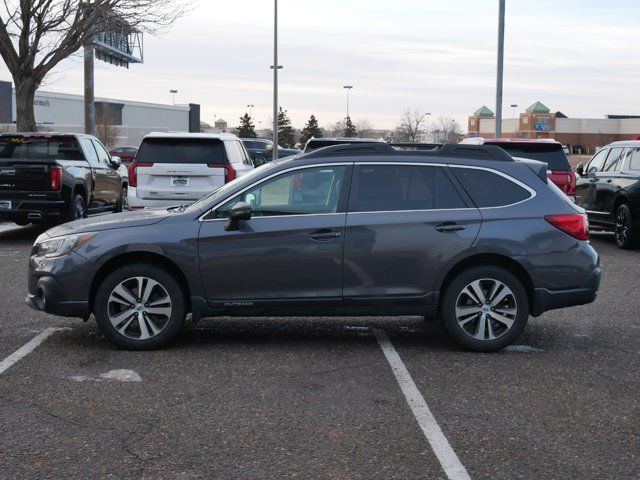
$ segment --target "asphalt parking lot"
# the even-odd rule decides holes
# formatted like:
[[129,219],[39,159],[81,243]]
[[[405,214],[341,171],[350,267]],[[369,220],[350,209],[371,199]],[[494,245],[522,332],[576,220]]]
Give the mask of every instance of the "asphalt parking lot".
[[[619,251],[610,236],[596,235],[592,241],[602,258],[604,277],[599,299],[592,305],[552,312],[531,320],[516,348],[491,355],[462,352],[447,338],[438,323],[420,318],[277,318],[204,320],[188,327],[168,349],[152,352],[128,352],[115,349],[98,333],[93,321],[62,319],[31,311],[25,304],[27,258],[38,229],[0,225],[0,363],[0,416],[0,478],[7,478],[206,478],[239,479],[301,478],[362,479],[466,478],[503,479],[640,479],[640,251]],[[17,361],[6,363],[8,357],[50,327],[41,344]],[[389,346],[397,353],[411,385],[389,358]],[[434,424],[429,417],[417,402],[425,401]],[[413,383],[419,398],[410,397]],[[387,352],[380,347],[388,337]]]

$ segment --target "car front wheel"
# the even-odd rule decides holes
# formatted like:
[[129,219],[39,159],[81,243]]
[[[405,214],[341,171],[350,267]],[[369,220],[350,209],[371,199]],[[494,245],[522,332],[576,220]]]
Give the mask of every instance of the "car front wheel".
[[481,352],[490,352],[500,350],[508,346],[520,336],[527,322],[529,314],[529,304],[526,291],[521,282],[513,274],[502,268],[490,266],[478,266],[462,272],[449,285],[442,300],[441,315],[444,326],[451,338],[466,349]]
[[186,298],[183,290],[174,277],[164,269],[148,264],[138,263],[119,268],[107,276],[98,287],[95,299],[94,312],[97,324],[103,334],[114,343],[123,348],[135,350],[149,350],[163,347],[171,341],[182,328],[186,314]]
[[626,204],[622,204],[618,208],[615,214],[616,223],[615,228],[615,240],[618,247],[622,249],[632,249],[638,247],[638,233],[634,225],[630,208]]

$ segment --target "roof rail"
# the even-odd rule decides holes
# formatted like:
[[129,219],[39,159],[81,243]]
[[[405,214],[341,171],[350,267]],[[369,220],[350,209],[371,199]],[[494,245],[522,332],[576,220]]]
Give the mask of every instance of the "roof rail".
[[302,155],[297,158],[301,159],[346,156],[375,155],[405,156],[412,155],[429,156],[452,157],[458,157],[481,160],[515,161],[506,151],[499,147],[491,145],[476,145],[448,143],[441,145],[435,145],[430,149],[419,148],[415,150],[402,150],[393,147],[399,144],[389,144],[381,142],[371,142],[373,143],[351,144],[343,144],[321,148]]
[[410,150],[430,150],[441,147],[444,144],[440,143],[397,143],[393,142],[395,143],[390,143],[391,146],[403,149]]

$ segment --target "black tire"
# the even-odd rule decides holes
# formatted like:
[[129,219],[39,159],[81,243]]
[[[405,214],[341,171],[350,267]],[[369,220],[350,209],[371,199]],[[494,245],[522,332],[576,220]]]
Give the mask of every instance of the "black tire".
[[638,229],[634,223],[631,211],[627,204],[621,204],[615,212],[615,237],[616,245],[621,249],[634,249],[638,247],[640,238]]
[[[144,263],[135,263],[119,268],[110,274],[102,281],[97,290],[94,303],[94,315],[100,331],[112,342],[122,348],[132,350],[151,350],[160,348],[168,344],[179,332],[182,328],[186,317],[186,297],[184,291],[173,275],[160,267]],[[143,277],[153,280],[158,283],[169,297],[171,313],[161,320],[161,324],[155,319],[153,325],[160,329],[159,333],[146,339],[136,338],[136,330],[142,338],[142,327],[139,323],[136,311],[141,309],[140,303],[130,309],[136,317],[132,320],[128,330],[122,327],[130,317],[125,317],[122,324],[118,325],[124,333],[118,330],[112,323],[110,319],[110,313],[113,319],[116,315],[111,311],[118,303],[109,300],[115,288],[122,284],[131,281],[137,277]],[[152,331],[149,321],[145,319],[144,327],[148,332]],[[129,290],[135,296],[139,291]],[[123,311],[128,308],[123,306]]]
[[[452,339],[465,349],[478,352],[492,352],[500,350],[512,344],[521,334],[526,325],[529,315],[529,303],[526,290],[518,278],[505,269],[488,265],[474,267],[462,272],[450,283],[445,292],[440,306],[441,319],[447,332]],[[492,305],[482,301],[490,297],[492,285],[504,285],[511,292],[505,298],[492,309]],[[480,287],[485,296],[476,303],[476,298],[464,292],[465,288],[478,280]],[[500,317],[510,319],[512,323],[509,328],[502,321],[492,319],[491,315],[498,316],[498,310],[503,313],[508,310],[512,310],[515,305],[515,311],[512,316],[500,315]],[[460,322],[456,314],[457,306],[463,309],[479,310],[477,314],[473,312],[466,314]],[[503,292],[507,292],[502,286],[494,294],[493,299],[498,300]],[[483,337],[478,339],[474,334]]]
[[83,196],[79,194],[75,194],[69,206],[68,212],[65,221],[68,222],[81,219],[87,217],[87,211],[86,202]]
[[128,204],[128,188],[126,185],[122,187],[119,199],[117,204],[116,211],[119,212],[127,211],[129,209]]

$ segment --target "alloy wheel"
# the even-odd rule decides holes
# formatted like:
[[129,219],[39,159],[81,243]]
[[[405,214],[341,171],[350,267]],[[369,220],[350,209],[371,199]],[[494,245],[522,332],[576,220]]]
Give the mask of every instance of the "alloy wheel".
[[145,340],[156,336],[162,332],[169,322],[172,314],[172,302],[167,290],[158,282],[150,278],[140,276],[127,279],[118,284],[112,291],[109,297],[107,305],[109,320],[114,329],[124,336],[136,340]]
[[518,307],[514,293],[506,284],[494,279],[485,278],[471,282],[461,291],[456,300],[455,315],[461,329],[472,338],[483,341],[494,340],[503,336],[511,329],[517,317]]
[[85,212],[84,202],[81,196],[76,196],[74,203],[75,203],[74,219],[80,219],[84,218]]
[[624,208],[619,208],[616,217],[616,221],[615,236],[617,245],[622,245],[626,244],[628,239],[630,226],[629,218]]
[[127,188],[122,188],[121,193],[120,206],[122,211],[125,211],[129,209],[128,200],[128,193]]

